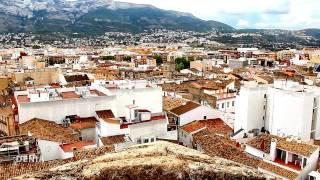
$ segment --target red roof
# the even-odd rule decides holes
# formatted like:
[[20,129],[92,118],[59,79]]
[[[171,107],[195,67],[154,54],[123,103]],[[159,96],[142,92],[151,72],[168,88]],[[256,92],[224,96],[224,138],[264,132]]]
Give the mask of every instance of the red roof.
[[209,131],[213,131],[221,133],[226,134],[232,133],[232,128],[230,128],[226,123],[225,125],[224,121],[219,118],[215,119],[201,120],[198,120],[194,121],[183,126],[180,128],[186,132],[190,133],[194,132],[203,128],[207,128]]
[[200,105],[194,102],[191,101],[187,102],[187,103],[175,108],[169,111],[172,113],[179,116],[180,115],[181,115],[194,109],[200,106]]
[[77,151],[78,150],[81,149],[86,146],[94,145],[97,144],[93,141],[78,141],[78,142],[67,144],[63,144],[59,146],[63,149],[64,152],[72,152],[74,149],[75,147]]
[[100,118],[104,120],[111,118],[115,118],[114,114],[113,114],[112,110],[108,109],[110,110],[106,110],[96,111],[96,113],[98,116]]
[[23,103],[24,102],[30,102],[30,97],[29,99],[27,95],[18,95],[17,98],[18,102],[22,103],[21,102]]
[[73,91],[69,91],[71,92],[62,92],[61,95],[63,99],[69,99],[80,98],[80,95],[77,94]]
[[96,123],[97,121],[95,117],[89,117],[85,118],[81,118],[77,120],[77,122],[71,124],[70,127],[74,129],[80,130],[83,129],[94,128],[96,127]]

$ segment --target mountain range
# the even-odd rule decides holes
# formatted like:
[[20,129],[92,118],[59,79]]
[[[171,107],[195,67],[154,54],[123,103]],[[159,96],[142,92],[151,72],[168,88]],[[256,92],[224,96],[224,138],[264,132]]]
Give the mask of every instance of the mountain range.
[[82,33],[90,35],[95,35],[110,31],[117,32],[128,32],[137,33],[152,29],[161,29],[163,28],[172,30],[195,31],[199,32],[214,31],[231,31],[235,29],[227,24],[215,21],[205,21],[196,17],[191,14],[174,11],[163,10],[150,5],[144,5],[108,0],[9,0],[0,0],[0,22],[3,26],[0,26],[0,33],[12,32],[16,33],[21,32],[43,33],[58,32]]

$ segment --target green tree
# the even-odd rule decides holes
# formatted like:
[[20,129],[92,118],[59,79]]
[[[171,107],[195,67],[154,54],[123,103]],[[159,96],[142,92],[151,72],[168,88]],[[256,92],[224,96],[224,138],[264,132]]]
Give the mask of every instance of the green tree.
[[176,70],[179,71],[183,69],[191,68],[190,67],[190,62],[184,57],[180,57],[175,59],[176,66]]
[[155,54],[154,59],[156,59],[156,61],[157,65],[161,65],[163,62],[163,60],[161,56],[160,55],[156,55]]
[[105,60],[114,60],[116,58],[113,56],[103,56],[102,59]]
[[125,56],[124,59],[124,61],[131,62],[131,56]]

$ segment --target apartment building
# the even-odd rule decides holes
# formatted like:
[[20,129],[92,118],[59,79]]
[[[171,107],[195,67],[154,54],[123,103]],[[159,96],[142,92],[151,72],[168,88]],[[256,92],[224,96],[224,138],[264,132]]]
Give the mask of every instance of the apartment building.
[[239,94],[236,98],[235,124],[234,128],[235,132],[239,131],[248,132],[254,130],[264,129],[270,132],[271,134],[283,137],[291,135],[300,138],[304,141],[308,141],[312,139],[319,139],[320,122],[319,109],[318,107],[320,95],[318,87],[302,85],[297,82],[282,80],[276,80],[273,85],[268,85],[257,87],[242,87]]
[[266,134],[262,134],[248,141],[246,145],[245,151],[252,156],[261,160],[257,168],[263,173],[273,178],[288,179],[307,179],[311,172],[317,169],[318,160],[319,154],[319,147],[314,145],[306,144],[292,137],[286,138],[282,138],[277,136]]
[[141,109],[147,109],[154,113],[162,112],[162,90],[158,87],[152,87],[145,81],[136,81],[130,82],[126,81],[108,82],[102,81],[89,87],[56,88],[49,87],[47,88],[29,89],[25,91],[19,91],[15,92],[15,98],[14,98],[18,113],[15,120],[20,123],[25,122],[33,118],[39,118],[54,121],[61,124],[66,117],[74,115],[81,117],[93,117],[96,115],[96,111],[110,109],[114,112],[116,117],[121,117],[123,116],[128,118],[130,115],[130,109],[126,106],[134,104]]
[[59,82],[59,78],[60,70],[57,68],[44,68],[42,69],[33,69],[27,70],[27,69],[17,72],[16,71],[13,75],[13,80],[18,83],[25,83],[30,78],[32,78],[34,83],[34,85],[45,85]]

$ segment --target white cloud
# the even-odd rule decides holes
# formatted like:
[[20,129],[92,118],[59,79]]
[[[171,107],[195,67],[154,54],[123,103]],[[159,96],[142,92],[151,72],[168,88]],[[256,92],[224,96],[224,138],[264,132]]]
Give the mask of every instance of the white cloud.
[[247,28],[249,26],[249,22],[245,20],[241,19],[240,19],[237,24],[236,26],[240,28]]
[[245,26],[246,25],[245,21],[252,26],[279,28],[291,28],[289,29],[299,28],[316,27],[320,28],[320,14],[318,11],[320,4],[320,0],[241,0],[177,0],[119,0],[134,3],[151,4],[160,8],[165,9],[189,12],[200,18],[208,20],[210,19],[224,22],[237,27]]

